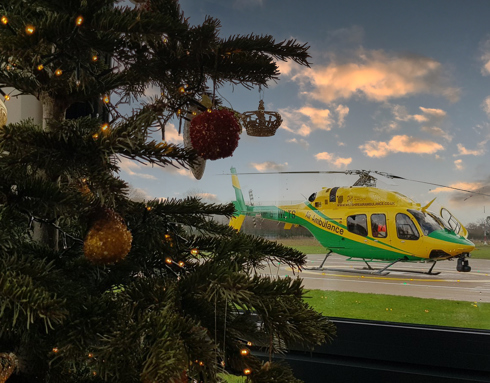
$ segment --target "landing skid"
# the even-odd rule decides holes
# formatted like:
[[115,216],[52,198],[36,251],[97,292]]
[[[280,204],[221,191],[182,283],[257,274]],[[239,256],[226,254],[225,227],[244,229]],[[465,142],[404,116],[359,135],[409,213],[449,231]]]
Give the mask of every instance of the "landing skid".
[[[432,272],[432,271],[435,266],[436,262],[433,262],[433,263],[429,270],[427,271],[410,270],[402,269],[390,269],[390,271],[404,272],[409,273],[421,274],[430,275],[438,275],[441,273],[439,272]],[[365,264],[366,263],[367,267],[364,267],[363,270],[377,270],[384,271],[396,263],[403,260],[404,259],[398,259],[385,267],[380,269],[372,268],[368,262],[364,260]]]
[[323,266],[328,257],[331,255],[332,251],[329,251],[325,256],[325,257],[320,266],[316,267],[304,267],[305,270],[323,270]]
[[[389,268],[399,262],[405,260],[405,258],[401,258],[394,261],[382,268],[374,268],[364,259],[362,260],[366,263],[367,267],[363,267],[362,269],[349,270],[349,269],[328,268],[329,271],[339,271],[344,272],[361,274],[380,275],[388,275],[390,271],[393,271],[409,273],[431,275],[439,275],[441,272],[433,272],[436,262],[434,261],[432,265],[428,271],[409,270],[403,269],[391,269],[388,271]],[[304,267],[305,270],[325,270],[323,267],[328,257],[332,254],[332,250],[325,255],[325,257],[319,267]]]

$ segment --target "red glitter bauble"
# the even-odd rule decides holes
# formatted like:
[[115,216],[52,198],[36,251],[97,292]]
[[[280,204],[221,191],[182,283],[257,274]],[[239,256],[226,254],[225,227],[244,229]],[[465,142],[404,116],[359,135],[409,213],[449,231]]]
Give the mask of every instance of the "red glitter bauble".
[[227,110],[213,110],[209,112],[204,112],[192,119],[190,126],[190,137],[193,148],[202,158],[212,160],[223,158],[230,157],[238,146],[239,134],[241,130],[238,122],[233,113]]

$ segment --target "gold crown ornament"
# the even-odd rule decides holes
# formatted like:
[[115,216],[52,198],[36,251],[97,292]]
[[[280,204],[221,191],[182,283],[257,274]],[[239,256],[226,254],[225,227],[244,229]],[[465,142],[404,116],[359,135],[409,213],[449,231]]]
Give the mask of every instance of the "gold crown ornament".
[[265,137],[269,137],[274,135],[276,131],[282,123],[282,118],[278,112],[265,111],[264,103],[263,99],[259,101],[259,106],[257,111],[251,111],[242,113],[241,120],[245,127],[246,131],[249,136]]

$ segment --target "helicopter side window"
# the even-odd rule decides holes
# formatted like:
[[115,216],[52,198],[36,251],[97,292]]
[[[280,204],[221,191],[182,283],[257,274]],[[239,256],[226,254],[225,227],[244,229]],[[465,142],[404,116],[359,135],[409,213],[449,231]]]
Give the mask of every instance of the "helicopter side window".
[[396,222],[397,234],[399,239],[412,240],[417,240],[420,236],[412,220],[407,215],[399,212],[396,216]]
[[386,216],[383,214],[372,214],[371,217],[371,222],[372,236],[378,238],[385,238],[387,237]]
[[347,225],[348,231],[358,235],[365,236],[367,236],[368,232],[367,225],[367,216],[364,214],[361,214],[357,215],[347,216]]
[[434,231],[436,230],[440,230],[441,228],[440,224],[431,216],[430,215],[420,211],[409,209],[408,208],[408,212],[412,214],[415,218],[419,224],[420,228],[421,228],[424,235],[428,235]]
[[309,202],[313,202],[316,198],[317,193],[314,193],[310,195],[308,199]]

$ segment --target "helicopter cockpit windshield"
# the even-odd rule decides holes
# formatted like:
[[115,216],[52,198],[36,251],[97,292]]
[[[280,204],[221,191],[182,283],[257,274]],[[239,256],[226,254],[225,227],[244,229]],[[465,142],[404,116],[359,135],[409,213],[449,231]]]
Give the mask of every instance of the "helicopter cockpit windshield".
[[425,212],[409,209],[408,210],[415,218],[419,224],[420,228],[421,228],[424,235],[428,235],[434,231],[439,230],[444,227],[441,222],[431,215]]
[[434,213],[429,211],[425,212],[429,215],[436,221],[444,228],[447,230],[453,231],[452,230],[452,229],[448,222],[441,217],[438,216]]

